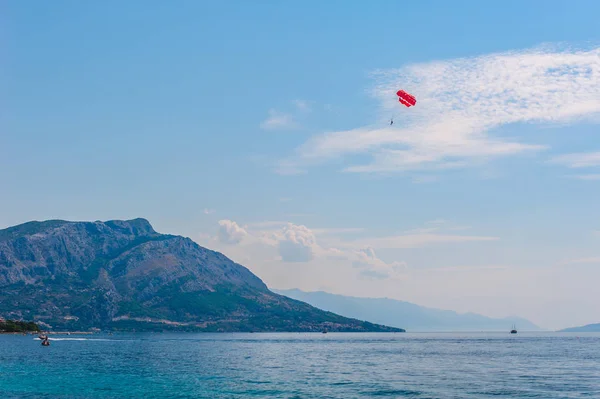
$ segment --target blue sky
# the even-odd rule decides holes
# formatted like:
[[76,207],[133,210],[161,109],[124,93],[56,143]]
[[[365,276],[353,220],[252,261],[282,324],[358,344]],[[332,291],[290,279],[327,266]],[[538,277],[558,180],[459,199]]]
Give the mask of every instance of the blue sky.
[[[42,219],[95,220],[146,217],[158,231],[185,235],[248,266],[273,288],[324,289],[335,293],[364,296],[386,296],[427,305],[496,316],[521,315],[549,329],[600,321],[600,295],[594,283],[600,278],[600,141],[600,32],[597,27],[598,2],[580,0],[575,8],[562,1],[507,1],[494,5],[479,1],[279,2],[130,1],[126,2],[6,1],[0,5],[0,180],[2,184],[0,227]],[[417,106],[406,110],[392,95],[401,87],[417,95]],[[386,121],[394,116],[393,129]]]

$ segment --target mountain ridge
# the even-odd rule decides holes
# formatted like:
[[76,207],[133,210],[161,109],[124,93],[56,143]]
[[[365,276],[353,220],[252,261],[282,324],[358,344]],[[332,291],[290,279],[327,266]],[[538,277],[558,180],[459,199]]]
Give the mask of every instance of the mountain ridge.
[[297,289],[281,290],[271,288],[272,291],[306,302],[316,307],[349,317],[357,317],[374,322],[392,326],[402,322],[403,327],[408,331],[436,331],[440,332],[449,331],[457,332],[464,331],[499,331],[510,330],[511,324],[516,324],[520,331],[541,331],[541,328],[527,320],[519,317],[512,317],[496,319],[470,312],[461,314],[455,311],[424,307],[413,303],[389,298],[371,298],[347,296],[333,294],[322,291],[316,291],[308,292]]
[[560,332],[600,332],[600,323],[591,323],[593,324],[588,324],[586,325],[567,328],[557,331]]
[[247,268],[234,262],[221,253],[202,247],[186,237],[157,233],[146,218],[137,219],[82,222],[59,220],[34,221],[0,230],[0,316],[32,320],[57,329],[87,329],[91,328],[135,330],[162,329],[187,329],[203,331],[360,331],[402,331],[404,330],[347,318],[315,308],[305,303],[271,292],[263,281]]

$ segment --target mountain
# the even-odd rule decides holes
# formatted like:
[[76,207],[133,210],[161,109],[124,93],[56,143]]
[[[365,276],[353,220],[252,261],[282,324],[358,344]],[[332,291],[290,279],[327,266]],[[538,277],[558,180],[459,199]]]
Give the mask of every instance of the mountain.
[[596,323],[598,324],[590,324],[582,326],[569,328],[558,331],[560,332],[579,332],[577,333],[584,332],[600,332],[600,323]]
[[261,280],[246,268],[232,261],[220,253],[201,247],[188,238],[157,233],[145,218],[124,221],[116,220],[104,222],[35,221],[0,230],[0,317],[35,321],[46,328],[77,330],[93,328],[131,330],[161,330],[165,329],[215,331],[360,331],[399,331],[403,330],[351,319],[320,310],[305,303],[271,292]]
[[316,307],[349,317],[362,319],[391,326],[401,326],[409,331],[508,331],[514,323],[520,331],[537,331],[542,330],[529,321],[518,317],[496,319],[472,313],[460,314],[453,311],[428,308],[407,302],[384,298],[364,298],[336,295],[324,292],[305,292],[297,289],[287,290],[271,290],[275,292],[310,304]]

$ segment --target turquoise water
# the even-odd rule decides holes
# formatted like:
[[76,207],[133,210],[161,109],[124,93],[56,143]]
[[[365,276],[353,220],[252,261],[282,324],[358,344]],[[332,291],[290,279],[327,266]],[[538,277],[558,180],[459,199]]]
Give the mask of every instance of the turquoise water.
[[418,398],[422,399],[483,398],[600,398],[600,334],[565,334],[553,333],[512,335],[503,333],[451,334],[352,334],[331,333],[327,334],[127,334],[54,337],[50,347],[43,347],[31,336],[0,336],[0,398],[259,398]]

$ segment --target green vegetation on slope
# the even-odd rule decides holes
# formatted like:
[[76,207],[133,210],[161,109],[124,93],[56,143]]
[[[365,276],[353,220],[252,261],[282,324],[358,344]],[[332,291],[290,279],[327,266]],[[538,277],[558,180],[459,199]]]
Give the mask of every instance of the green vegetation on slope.
[[9,320],[4,321],[0,321],[0,332],[36,332],[40,331],[40,330],[36,323],[32,322],[17,321]]

